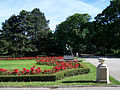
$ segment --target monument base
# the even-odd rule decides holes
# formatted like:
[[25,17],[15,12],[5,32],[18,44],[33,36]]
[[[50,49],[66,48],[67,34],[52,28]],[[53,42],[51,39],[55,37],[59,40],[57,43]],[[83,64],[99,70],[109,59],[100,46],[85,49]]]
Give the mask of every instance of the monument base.
[[109,70],[105,64],[100,64],[99,66],[98,64],[97,71],[97,80],[96,78],[97,83],[108,83],[109,85]]
[[63,58],[65,61],[69,61],[74,60],[74,56],[72,55],[64,55]]

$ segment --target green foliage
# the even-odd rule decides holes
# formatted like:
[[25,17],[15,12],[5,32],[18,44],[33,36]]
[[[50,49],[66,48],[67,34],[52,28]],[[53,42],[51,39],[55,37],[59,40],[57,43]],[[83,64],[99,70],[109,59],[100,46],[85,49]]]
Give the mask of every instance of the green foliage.
[[81,14],[77,13],[71,16],[70,16],[64,21],[57,25],[54,33],[50,30],[48,25],[50,20],[46,20],[44,13],[43,13],[37,8],[36,8],[29,12],[25,10],[23,10],[17,15],[12,15],[9,19],[2,23],[2,30],[0,30],[0,54],[6,54],[11,55],[14,57],[30,56],[43,55],[53,56],[60,55],[64,55],[65,46],[67,43],[72,50],[74,54],[77,52],[80,54],[83,53],[92,53],[105,55],[106,54],[115,54],[119,55],[120,37],[120,0],[112,0],[109,6],[105,8],[102,12],[95,17],[95,21],[91,22],[90,21],[91,18],[89,14]]
[[89,32],[87,25],[88,21],[89,23],[90,17],[88,14],[79,14],[77,13],[67,18],[66,21],[63,22],[59,24],[56,28],[55,34],[56,38],[56,41],[58,46],[57,46],[59,50],[58,51],[60,52],[57,52],[62,54],[64,53],[65,45],[68,44],[72,49],[74,53],[78,52],[81,53],[86,51],[86,47],[88,46],[86,42],[87,42],[87,35]]
[[90,69],[88,68],[82,67],[84,68],[72,69],[66,70],[59,72],[56,73],[56,78],[57,80],[61,79],[65,77],[68,77],[76,75],[86,74],[90,72]]
[[95,39],[97,50],[98,52],[99,50],[102,54],[109,53],[114,53],[113,50],[113,49],[115,50],[120,49],[119,47],[120,45],[119,40],[120,42],[120,0],[113,0],[107,8],[102,11],[103,12],[99,14],[94,18],[96,19],[95,24],[95,33],[96,31]]
[[43,44],[46,42],[46,38],[48,34],[49,29],[48,24],[49,21],[46,20],[44,14],[40,12],[40,10],[36,8],[30,12],[23,10],[18,14],[20,15],[12,15],[9,19],[2,23],[2,28],[1,32],[2,31],[0,35],[1,51],[3,50],[3,51],[7,50],[9,55],[13,55],[13,57],[16,57],[20,55],[21,56],[34,55],[39,51],[40,52],[44,52],[44,48],[45,48]]
[[55,75],[51,75],[47,74],[49,75],[20,75],[22,76],[16,75],[0,75],[0,81],[5,81],[3,82],[8,81],[55,81],[56,80]]

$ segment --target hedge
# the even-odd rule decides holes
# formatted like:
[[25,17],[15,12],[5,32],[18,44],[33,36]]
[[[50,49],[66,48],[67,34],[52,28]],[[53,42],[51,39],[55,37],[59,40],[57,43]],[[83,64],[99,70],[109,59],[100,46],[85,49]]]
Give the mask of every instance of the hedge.
[[65,77],[74,76],[75,75],[86,74],[90,72],[90,69],[88,68],[79,68],[77,69],[72,69],[66,70],[56,73],[56,80],[59,80]]
[[86,67],[83,68],[73,69],[64,70],[59,72],[58,72],[54,74],[50,74],[36,75],[0,75],[0,81],[5,81],[3,82],[12,81],[54,81],[62,79],[62,78],[71,76],[75,75],[86,74],[90,72],[90,69]]

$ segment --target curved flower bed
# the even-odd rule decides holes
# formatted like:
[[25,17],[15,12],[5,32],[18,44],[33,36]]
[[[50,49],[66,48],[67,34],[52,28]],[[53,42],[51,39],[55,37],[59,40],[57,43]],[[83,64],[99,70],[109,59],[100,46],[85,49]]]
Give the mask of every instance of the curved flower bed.
[[50,74],[58,72],[62,70],[70,69],[75,68],[81,68],[82,67],[82,63],[81,65],[77,60],[73,61],[67,61],[69,62],[62,61],[58,61],[58,58],[60,57],[41,57],[41,59],[39,60],[34,60],[38,63],[36,64],[45,65],[49,65],[54,66],[51,71],[49,68],[49,70],[45,70],[43,71],[42,72],[41,67],[39,67],[35,69],[35,65],[29,69],[23,68],[23,70],[16,69],[12,70],[5,69],[1,68],[0,71],[0,75],[29,75],[44,74]]
[[53,81],[61,79],[65,77],[74,76],[72,75],[86,74],[90,72],[90,69],[83,65],[78,62],[77,60],[73,61],[66,61],[68,62],[62,61],[57,60],[59,59],[63,59],[59,57],[60,58],[56,57],[41,57],[41,59],[39,60],[35,60],[37,64],[42,65],[51,65],[54,67],[50,70],[41,70],[41,67],[35,68],[35,65],[29,69],[24,68],[21,70],[18,69],[10,70],[5,69],[1,68],[0,71],[0,81]]

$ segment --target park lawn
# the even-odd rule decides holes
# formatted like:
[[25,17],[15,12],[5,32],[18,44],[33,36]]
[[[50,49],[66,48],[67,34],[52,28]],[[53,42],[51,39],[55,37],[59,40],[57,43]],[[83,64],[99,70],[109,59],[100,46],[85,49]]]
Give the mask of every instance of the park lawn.
[[35,65],[36,67],[35,68],[41,67],[42,70],[48,69],[46,70],[51,69],[52,69],[53,66],[44,65],[40,65],[36,64],[36,61],[34,60],[0,60],[0,68],[9,69],[16,69],[23,70],[23,68],[29,69]]
[[0,86],[71,86],[86,85],[120,85],[120,82],[119,82],[110,76],[110,79],[111,83],[110,84],[100,83],[95,83],[96,77],[96,67],[89,63],[84,62],[81,64],[83,64],[89,67],[91,71],[89,72],[91,73],[86,74],[73,76],[64,78],[65,79],[60,80],[53,82],[55,81],[45,82],[34,81],[28,82],[0,82]]

